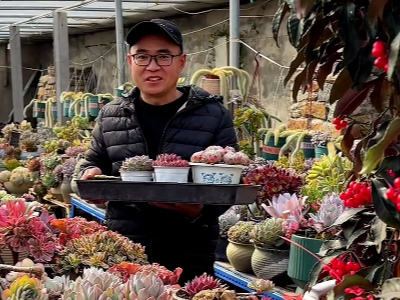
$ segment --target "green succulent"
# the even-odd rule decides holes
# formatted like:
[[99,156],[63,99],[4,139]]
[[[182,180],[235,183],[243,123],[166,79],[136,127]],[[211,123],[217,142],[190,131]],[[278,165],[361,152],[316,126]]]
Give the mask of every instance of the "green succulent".
[[278,241],[283,233],[283,224],[284,220],[281,218],[270,218],[257,223],[254,227],[250,232],[250,236],[253,243],[258,246],[275,246]]
[[254,227],[256,223],[251,221],[240,221],[236,223],[236,224],[229,228],[228,233],[228,239],[234,242],[245,244],[247,244],[251,243],[250,241],[250,237],[249,233]]

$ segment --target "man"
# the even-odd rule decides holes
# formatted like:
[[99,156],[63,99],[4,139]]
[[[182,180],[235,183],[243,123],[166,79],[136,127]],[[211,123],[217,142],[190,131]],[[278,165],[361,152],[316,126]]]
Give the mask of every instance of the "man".
[[[99,174],[118,175],[120,165],[125,158],[140,155],[149,155],[153,160],[158,155],[164,153],[175,153],[188,161],[193,153],[212,145],[229,146],[237,148],[237,140],[229,112],[223,107],[220,97],[214,96],[195,86],[175,87],[186,62],[181,33],[176,25],[166,20],[156,19],[140,23],[131,29],[127,36],[126,41],[129,46],[128,60],[133,80],[137,87],[129,96],[117,99],[104,107],[98,117],[90,147],[80,168],[82,174],[81,179],[90,179]],[[182,283],[206,272],[212,275],[217,239],[219,234],[218,217],[229,207],[197,204],[168,204],[156,203],[135,204],[124,202],[109,202],[107,210],[107,224],[108,228],[128,237],[132,240],[145,246],[150,262],[156,262],[172,270],[178,267],[183,268]]]

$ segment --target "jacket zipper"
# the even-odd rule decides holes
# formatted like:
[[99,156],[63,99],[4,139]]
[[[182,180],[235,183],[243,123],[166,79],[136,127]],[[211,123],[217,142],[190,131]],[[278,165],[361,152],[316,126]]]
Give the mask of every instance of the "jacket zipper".
[[160,139],[158,150],[158,156],[161,152],[162,148],[166,131],[167,131],[168,127],[172,121],[173,120],[178,116],[183,113],[187,113],[186,112],[191,110],[202,105],[203,104],[197,104],[187,108],[185,108],[180,111],[179,111],[169,120],[164,128],[163,132]]

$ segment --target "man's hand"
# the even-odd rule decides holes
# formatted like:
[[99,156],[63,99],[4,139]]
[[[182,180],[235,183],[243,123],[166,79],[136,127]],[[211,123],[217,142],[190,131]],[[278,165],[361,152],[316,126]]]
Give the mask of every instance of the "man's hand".
[[153,203],[149,203],[152,205],[160,208],[174,210],[180,212],[185,215],[191,218],[197,218],[201,213],[204,205],[200,204],[180,204],[160,203],[155,202]]
[[[102,172],[100,168],[95,167],[93,168],[87,169],[83,174],[81,178],[81,180],[89,180],[94,179],[96,175],[102,175]],[[93,201],[93,200],[91,201],[86,201],[87,203],[92,204],[101,204],[107,202],[103,200]]]
[[81,180],[89,180],[94,179],[94,177],[98,175],[102,175],[102,172],[100,168],[95,167],[93,168],[87,169],[83,174],[81,178]]

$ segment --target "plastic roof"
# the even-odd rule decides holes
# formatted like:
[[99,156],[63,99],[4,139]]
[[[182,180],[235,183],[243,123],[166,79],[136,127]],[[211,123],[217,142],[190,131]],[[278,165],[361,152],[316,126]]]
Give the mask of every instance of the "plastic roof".
[[[47,0],[35,1],[29,0],[21,1],[17,0],[7,1],[0,0],[0,42],[7,42],[9,38],[9,27],[12,25],[18,25],[20,29],[20,34],[22,38],[43,38],[51,36],[53,29],[53,11],[58,10],[68,11],[68,23],[70,34],[95,31],[103,27],[113,27],[115,16],[115,1],[111,0],[102,0],[98,1],[94,0],[77,1],[72,0],[56,1]],[[155,0],[151,1],[147,0],[124,0],[122,3],[124,21],[132,23],[146,19],[156,17],[162,17],[179,13],[175,8],[187,11],[191,11],[210,7],[227,3],[227,0]]]

